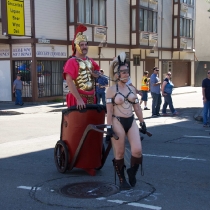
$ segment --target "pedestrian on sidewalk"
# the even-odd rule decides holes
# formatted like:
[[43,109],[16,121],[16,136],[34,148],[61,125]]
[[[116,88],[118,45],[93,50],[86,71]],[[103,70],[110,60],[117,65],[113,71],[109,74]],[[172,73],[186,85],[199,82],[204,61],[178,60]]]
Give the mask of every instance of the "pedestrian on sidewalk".
[[150,87],[152,98],[152,117],[155,117],[160,116],[160,107],[162,102],[161,97],[160,88],[161,82],[158,76],[159,71],[160,70],[156,67],[153,68],[153,73],[150,78]]
[[207,78],[202,81],[202,87],[203,103],[203,127],[205,127],[209,126],[210,114],[210,70],[208,70],[207,74]]
[[97,104],[100,104],[101,99],[104,106],[105,104],[106,106],[105,96],[106,92],[105,94],[106,87],[108,87],[108,82],[107,78],[103,77],[104,71],[103,69],[100,69],[100,75],[101,75],[103,76],[98,76],[100,77],[96,78],[96,90]]
[[23,82],[21,80],[21,75],[19,74],[17,74],[17,76],[13,83],[13,93],[15,93],[16,100],[15,101],[15,105],[18,105],[23,106],[24,103],[22,101],[22,96]]
[[149,86],[149,82],[150,78],[148,78],[149,73],[150,72],[146,71],[145,70],[144,75],[142,79],[141,87],[142,97],[140,102],[140,106],[144,100],[144,110],[150,110],[147,106],[148,96]]
[[166,76],[163,82],[161,90],[162,90],[162,95],[164,98],[164,102],[163,106],[162,111],[163,116],[167,116],[166,110],[168,105],[169,105],[170,110],[173,115],[177,115],[178,113],[174,108],[173,104],[172,97],[171,97],[174,86],[174,85],[171,80],[171,72],[168,72],[166,75]]

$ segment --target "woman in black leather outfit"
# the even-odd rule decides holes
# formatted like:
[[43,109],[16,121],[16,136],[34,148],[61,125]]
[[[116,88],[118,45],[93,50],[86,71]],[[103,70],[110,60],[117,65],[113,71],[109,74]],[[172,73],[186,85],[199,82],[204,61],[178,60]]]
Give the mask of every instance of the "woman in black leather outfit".
[[[129,69],[125,59],[127,55],[123,52],[116,58],[113,61],[110,65],[110,76],[112,79],[116,79],[116,83],[107,89],[106,96],[107,118],[107,129],[108,135],[113,136],[114,133],[119,137],[118,141],[112,138],[112,143],[114,154],[113,164],[119,178],[121,190],[128,190],[136,185],[136,174],[139,167],[142,163],[143,156],[142,155],[142,147],[140,139],[139,129],[138,127],[132,110],[134,109],[135,113],[139,120],[143,133],[146,133],[146,125],[143,119],[143,116],[135,88],[131,86],[126,85],[126,83],[129,79]],[[130,168],[127,169],[127,172],[129,179],[130,186],[125,178],[124,170],[125,168],[124,162],[125,144],[125,137],[127,136],[130,144],[131,150],[131,155]]]

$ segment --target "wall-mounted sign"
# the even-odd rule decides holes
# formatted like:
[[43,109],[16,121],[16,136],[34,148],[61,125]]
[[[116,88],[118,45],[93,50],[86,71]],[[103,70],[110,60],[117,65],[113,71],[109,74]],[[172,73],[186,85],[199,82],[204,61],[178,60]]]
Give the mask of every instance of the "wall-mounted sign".
[[36,47],[36,57],[40,57],[57,58],[67,58],[67,46],[50,45],[49,46],[45,45],[41,45],[37,44]]
[[30,46],[28,47],[13,46],[12,49],[12,55],[13,59],[15,57],[32,57],[32,50]]
[[41,38],[43,39],[38,39],[38,43],[43,44],[50,44],[50,40],[49,39],[45,39]]
[[104,27],[95,27],[95,35],[106,35],[107,33],[107,29]]
[[0,58],[9,58],[10,56],[10,50],[8,45],[8,48],[6,47],[1,47],[0,45]]
[[24,36],[25,34],[25,25],[24,6],[24,0],[2,0],[2,34],[5,35],[20,36]]

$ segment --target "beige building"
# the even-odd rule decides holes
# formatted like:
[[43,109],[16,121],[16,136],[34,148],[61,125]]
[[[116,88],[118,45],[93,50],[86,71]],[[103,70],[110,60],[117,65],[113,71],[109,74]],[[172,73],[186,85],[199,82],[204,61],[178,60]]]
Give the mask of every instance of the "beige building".
[[[0,0],[2,9],[1,16],[0,23],[0,101],[10,101],[14,100],[11,87],[16,73],[21,72],[24,84],[23,96],[25,101],[44,101],[62,97],[63,91],[63,82],[62,73],[64,63],[71,54],[71,44],[77,25],[81,23],[87,26],[86,34],[89,40],[89,52],[88,56],[96,60],[108,76],[109,62],[122,51],[126,52],[128,58],[132,83],[139,89],[143,71],[148,70],[151,75],[153,66],[158,66],[160,70],[160,76],[163,80],[165,72],[171,71],[173,75],[173,80],[176,87],[188,85],[194,86],[194,58],[195,0],[49,0],[23,0],[24,4],[24,36],[17,36],[9,34],[5,28],[5,20],[10,17],[6,12],[5,5],[8,4],[8,0]],[[19,26],[8,22],[13,28]],[[12,8],[16,4],[8,5]],[[14,0],[10,0],[10,2],[17,2]]]
[[206,1],[198,1],[196,5],[196,21],[195,42],[195,86],[201,86],[202,84],[202,80],[207,77],[207,72],[210,68],[210,48],[209,37],[208,35],[210,31],[210,14],[209,10],[210,8],[210,4]]

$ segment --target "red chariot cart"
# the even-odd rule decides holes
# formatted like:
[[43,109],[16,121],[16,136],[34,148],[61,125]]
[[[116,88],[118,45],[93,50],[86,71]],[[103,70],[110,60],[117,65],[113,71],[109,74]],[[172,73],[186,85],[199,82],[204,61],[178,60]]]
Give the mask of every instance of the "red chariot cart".
[[103,143],[103,133],[107,133],[103,130],[106,126],[105,124],[106,107],[102,105],[86,105],[86,109],[79,110],[74,106],[62,111],[61,131],[60,136],[60,140],[56,143],[54,151],[54,158],[57,169],[60,173],[64,173],[68,170],[72,170],[74,167],[83,169],[91,175],[95,175],[95,169],[101,169],[105,162],[111,148],[111,141],[108,145],[106,149]]

